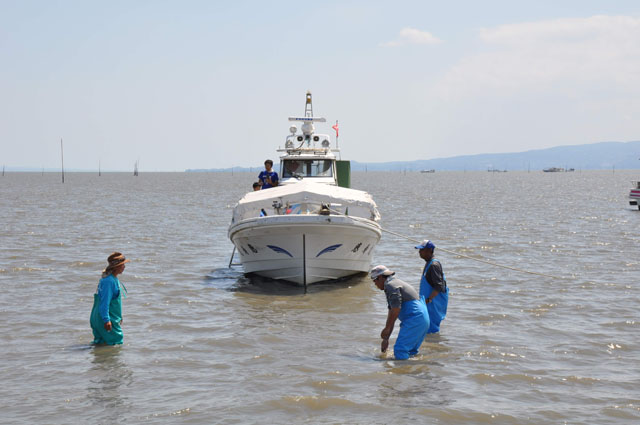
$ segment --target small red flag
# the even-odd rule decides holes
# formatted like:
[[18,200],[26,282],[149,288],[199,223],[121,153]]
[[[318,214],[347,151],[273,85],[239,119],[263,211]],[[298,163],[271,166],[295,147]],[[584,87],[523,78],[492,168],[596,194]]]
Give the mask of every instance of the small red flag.
[[338,123],[336,120],[336,124],[333,126],[331,127],[335,130],[336,134],[336,137],[338,137],[339,130]]

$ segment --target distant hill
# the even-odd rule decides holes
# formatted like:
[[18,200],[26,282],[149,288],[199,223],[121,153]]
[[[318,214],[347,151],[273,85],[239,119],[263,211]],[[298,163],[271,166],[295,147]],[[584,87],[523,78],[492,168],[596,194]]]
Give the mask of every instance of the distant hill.
[[514,153],[481,154],[424,160],[378,163],[360,163],[352,161],[351,166],[352,170],[431,170],[485,170],[489,169],[506,170],[541,170],[545,168],[555,167],[568,169],[573,168],[577,170],[618,169],[640,169],[640,140],[631,142],[604,142],[591,144],[564,146]]
[[[435,169],[439,171],[470,170],[486,170],[490,169],[505,170],[541,170],[545,168],[555,167],[568,169],[573,168],[577,170],[618,169],[640,169],[640,140],[630,142],[603,142],[591,144],[564,146],[513,153],[480,154],[423,160],[365,163],[351,160],[351,170],[356,171],[414,171]],[[190,169],[186,172],[231,172],[260,171],[262,166],[254,167],[238,167],[219,169]]]

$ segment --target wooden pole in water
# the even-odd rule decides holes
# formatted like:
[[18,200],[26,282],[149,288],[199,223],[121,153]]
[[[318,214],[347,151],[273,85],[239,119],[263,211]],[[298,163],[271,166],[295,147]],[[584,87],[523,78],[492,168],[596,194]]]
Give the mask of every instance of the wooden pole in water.
[[62,179],[62,183],[64,183],[64,165],[63,148],[63,141],[61,137],[61,163]]

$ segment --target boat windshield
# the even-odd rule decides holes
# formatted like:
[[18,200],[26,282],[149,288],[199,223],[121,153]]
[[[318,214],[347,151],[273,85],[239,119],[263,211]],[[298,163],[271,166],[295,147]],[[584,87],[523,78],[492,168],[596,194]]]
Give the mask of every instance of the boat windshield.
[[332,160],[283,160],[283,177],[332,177]]

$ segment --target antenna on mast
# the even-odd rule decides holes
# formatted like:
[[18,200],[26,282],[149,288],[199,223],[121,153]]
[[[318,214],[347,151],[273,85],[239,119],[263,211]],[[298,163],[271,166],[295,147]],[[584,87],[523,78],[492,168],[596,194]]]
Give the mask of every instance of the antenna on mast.
[[305,117],[313,117],[312,100],[312,95],[310,91],[307,91],[306,95],[305,112]]

